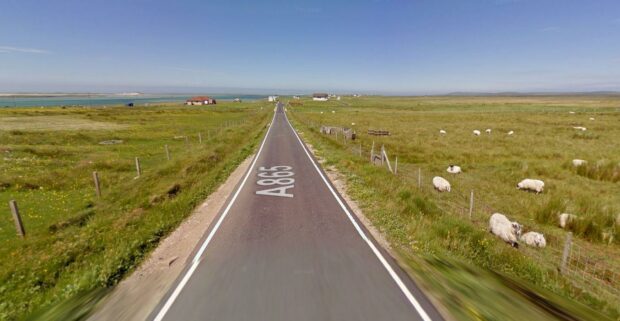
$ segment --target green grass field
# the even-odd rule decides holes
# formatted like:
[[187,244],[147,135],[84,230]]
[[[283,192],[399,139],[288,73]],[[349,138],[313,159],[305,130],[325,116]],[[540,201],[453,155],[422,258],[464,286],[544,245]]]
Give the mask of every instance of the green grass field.
[[[414,268],[427,285],[450,309],[452,313],[465,319],[540,319],[540,306],[535,304],[530,315],[510,313],[509,305],[531,306],[523,296],[515,293],[513,278],[535,293],[548,293],[547,298],[557,295],[552,302],[563,309],[577,308],[567,298],[583,303],[584,310],[571,310],[573,314],[594,320],[598,317],[589,307],[618,320],[620,300],[614,290],[620,289],[620,228],[618,218],[620,211],[620,97],[381,97],[345,98],[339,101],[320,102],[302,101],[303,105],[288,107],[291,117],[326,161],[327,166],[334,166],[346,177],[351,194],[361,204],[367,215],[411,261]],[[540,231],[546,236],[547,247],[541,250],[522,245],[517,251],[487,232],[488,217],[497,211],[523,224],[525,231]],[[557,215],[564,211],[580,217],[567,228],[574,234],[574,245],[569,267],[601,282],[591,283],[577,275],[563,276],[557,272],[567,231],[558,227]],[[398,175],[392,175],[386,169],[369,164],[369,150],[374,140],[377,152],[382,144],[393,162],[398,157]],[[320,124],[355,128],[358,140],[344,144],[342,138],[318,133]],[[515,185],[525,177],[545,180],[545,192],[539,195],[518,190]],[[452,193],[439,193],[432,189],[432,176],[441,176],[451,181]],[[502,274],[499,281],[483,276],[489,272],[471,272],[472,265]],[[367,135],[367,129],[390,130],[391,136],[379,137]],[[463,167],[463,173],[455,176],[445,171],[450,163]],[[476,195],[472,219],[468,216],[469,196],[472,189]],[[580,168],[573,167],[571,161],[578,158],[587,160],[589,164]],[[438,262],[461,268],[443,270]],[[471,295],[472,291],[489,299],[481,300]],[[422,173],[421,188],[418,188],[418,170]],[[476,128],[482,132],[481,137],[471,134]],[[496,298],[496,306],[488,306],[492,298]],[[575,126],[587,127],[586,131],[575,130]],[[506,290],[505,283],[513,284],[512,290]],[[360,144],[364,156],[358,156]]]
[[[239,163],[253,152],[269,120],[273,105],[259,102],[236,104],[223,102],[214,107],[159,106],[144,108],[12,108],[0,109],[0,152],[3,159],[0,165],[0,217],[0,312],[0,320],[18,320],[38,309],[53,305],[85,291],[114,285],[129,272],[204,199],[218,186]],[[8,205],[12,198],[18,203],[27,234],[24,240],[17,236]],[[92,176],[92,171],[97,171],[101,180],[102,198],[96,198]],[[143,174],[138,179],[134,165],[134,157],[139,157]],[[120,144],[102,145],[100,141],[121,140]],[[164,145],[169,145],[171,160],[166,159]],[[197,137],[200,132],[204,141],[201,145]]]

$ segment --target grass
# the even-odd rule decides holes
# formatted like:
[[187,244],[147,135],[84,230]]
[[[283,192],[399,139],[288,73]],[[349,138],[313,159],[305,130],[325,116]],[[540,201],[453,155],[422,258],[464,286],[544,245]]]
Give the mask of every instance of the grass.
[[[581,218],[568,226],[576,236],[575,243],[595,260],[600,271],[616,271],[620,263],[620,231],[615,218],[620,212],[620,186],[606,175],[593,177],[577,174],[579,170],[567,165],[575,158],[585,159],[591,164],[606,162],[617,164],[620,159],[619,99],[611,97],[365,97],[326,102],[303,101],[303,105],[288,108],[296,125],[326,160],[326,164],[335,166],[347,179],[350,193],[361,205],[367,215],[402,252],[419,259],[414,265],[429,266],[436,258],[497,273],[516,280],[527,287],[554,294],[552,304],[586,319],[604,318],[589,307],[612,319],[620,318],[618,297],[582,289],[581,284],[556,272],[566,231],[559,228],[557,215],[563,212],[573,213]],[[479,311],[486,311],[482,319],[539,319],[540,306],[531,303],[536,300],[515,301],[523,308],[521,314],[505,315],[511,298],[519,294],[505,286],[514,282],[485,282],[466,277],[455,279],[457,273],[431,267],[440,285],[469,280],[463,287],[477,288],[486,287],[489,296],[502,295],[508,299],[495,305],[471,298],[463,288],[444,289],[431,280],[425,282],[431,291],[444,298],[452,313],[466,319],[480,319]],[[500,212],[523,224],[526,231],[541,231],[547,239],[547,249],[523,248],[515,250],[487,232],[488,217],[494,212]],[[367,159],[372,140],[377,148],[383,144],[393,161],[398,156],[399,176],[394,176],[382,168],[370,165]],[[307,127],[307,123],[349,127],[356,129],[359,138],[353,145],[345,145],[334,137],[320,135],[316,126]],[[545,181],[545,192],[539,195],[518,190],[514,187],[522,178],[537,178]],[[443,176],[452,183],[452,193],[436,193],[429,182],[433,176]],[[465,173],[452,177],[445,171],[449,164],[459,164]],[[475,209],[471,220],[467,217],[470,190],[475,190]],[[367,135],[367,129],[389,130],[392,136],[376,137]],[[587,127],[588,139],[575,135],[574,125]],[[417,189],[418,167],[422,173],[422,189]],[[360,142],[365,157],[355,155]],[[479,138],[471,134],[474,128],[483,131]],[[439,135],[439,129],[447,130],[447,135]],[[574,304],[582,313],[569,309]],[[492,128],[492,134],[484,134],[486,128]],[[544,315],[552,319],[553,313],[548,311]],[[506,135],[512,129],[516,134]]]
[[[136,267],[160,241],[191,213],[192,209],[217,188],[243,159],[251,154],[264,131],[272,107],[262,103],[221,103],[214,107],[159,106],[144,108],[90,108],[0,109],[0,152],[4,160],[0,165],[0,204],[6,204],[12,198],[18,202],[27,234],[25,239],[18,239],[7,204],[0,216],[0,254],[4,259],[0,263],[0,320],[19,320],[35,311],[44,317],[58,312],[57,304],[70,300],[80,303],[80,297],[99,298],[100,289],[113,286]],[[95,196],[92,179],[92,171],[99,171],[103,196],[99,199]],[[143,174],[135,179],[134,157],[140,157]],[[166,161],[164,145],[169,145],[172,160]],[[119,139],[121,144],[103,145],[99,142]],[[81,315],[87,312],[74,306],[70,309]],[[198,142],[198,133],[202,133],[203,143]]]

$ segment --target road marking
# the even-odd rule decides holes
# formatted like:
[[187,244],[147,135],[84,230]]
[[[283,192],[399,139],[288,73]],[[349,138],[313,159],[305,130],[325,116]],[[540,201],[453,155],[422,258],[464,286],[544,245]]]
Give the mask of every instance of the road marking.
[[316,170],[321,177],[323,181],[348,217],[358,233],[371,249],[406,297],[413,306],[424,321],[432,321],[432,320],[425,311],[407,287],[396,273],[371,240],[367,236],[353,217],[338,195],[334,190],[313,159],[303,143],[299,136],[290,123],[286,114],[284,114],[287,122],[292,131]]
[[[201,261],[201,257],[206,248],[215,234],[234,203],[249,177],[253,173],[253,169],[261,153],[273,126],[269,126],[269,128],[254,159],[243,180],[236,191],[231,200],[218,220],[216,224],[207,237],[194,257],[192,264],[182,279],[157,315],[153,320],[156,321],[161,321],[164,317],[189,280]],[[275,121],[276,113],[275,112],[271,124]]]
[[[289,166],[273,166],[269,168],[261,167],[257,170],[260,171],[257,176],[260,178],[256,183],[261,186],[281,185],[278,187],[256,191],[255,194],[260,195],[294,198],[293,194],[286,193],[288,189],[294,188],[295,179],[291,177],[294,176],[294,172],[290,171],[293,167]],[[278,171],[278,168],[287,169]],[[286,186],[280,186],[285,184]]]

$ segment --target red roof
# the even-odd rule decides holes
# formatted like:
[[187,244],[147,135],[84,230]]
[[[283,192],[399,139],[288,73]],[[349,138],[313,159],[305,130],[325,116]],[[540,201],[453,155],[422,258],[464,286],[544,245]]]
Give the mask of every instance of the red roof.
[[208,96],[194,96],[196,97],[192,97],[186,101],[197,102],[202,102],[211,100],[212,99]]

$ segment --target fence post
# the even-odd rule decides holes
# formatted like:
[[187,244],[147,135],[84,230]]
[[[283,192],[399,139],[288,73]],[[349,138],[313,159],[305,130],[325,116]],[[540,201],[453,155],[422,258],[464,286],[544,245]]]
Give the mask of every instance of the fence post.
[[202,136],[201,132],[198,133],[199,143],[202,144]]
[[97,197],[101,197],[100,183],[99,180],[98,173],[97,171],[93,171],[93,173],[92,173],[95,186],[96,193]]
[[380,151],[381,159],[381,166],[385,165],[384,164],[384,145],[382,145],[381,148],[381,153]]
[[471,189],[470,196],[469,213],[469,217],[470,221],[472,219],[472,215],[474,203],[474,191],[472,190]]
[[170,160],[171,159],[170,156],[169,148],[167,144],[164,146],[167,160]]
[[570,251],[572,243],[572,232],[568,232],[566,236],[564,247],[561,264],[560,267],[560,273],[562,274],[566,274],[566,271],[570,253]]
[[418,189],[421,189],[421,168],[418,168]]
[[374,163],[374,158],[373,160],[374,153],[374,149],[375,143],[373,139],[370,155],[370,162],[373,163]]
[[135,165],[136,167],[137,177],[140,177],[141,176],[141,172],[140,161],[138,157],[135,157]]
[[362,145],[360,141],[359,148],[359,155],[361,158],[362,154]]
[[20,237],[24,238],[26,234],[21,218],[17,204],[15,200],[11,200],[10,199],[9,204],[15,224],[16,229],[17,233]]
[[394,171],[394,175],[397,175],[398,165],[398,159],[399,158],[395,157],[395,164]]

